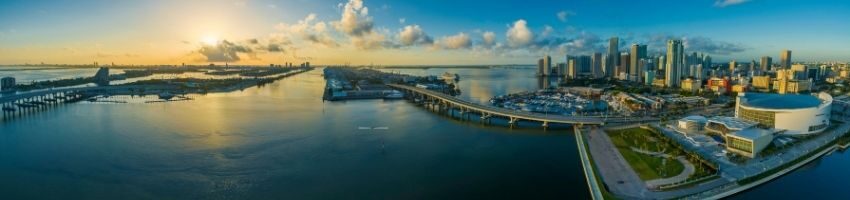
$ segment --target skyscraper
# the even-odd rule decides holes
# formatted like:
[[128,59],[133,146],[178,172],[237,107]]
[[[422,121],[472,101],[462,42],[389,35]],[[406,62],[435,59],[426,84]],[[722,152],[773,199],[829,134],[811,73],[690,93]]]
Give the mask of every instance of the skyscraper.
[[638,79],[641,75],[642,72],[643,74],[644,69],[639,69],[640,67],[639,63],[641,59],[647,58],[646,57],[647,46],[645,45],[633,44],[631,47],[631,55],[630,60],[629,79],[632,81],[639,81]]
[[571,79],[575,78],[577,77],[576,60],[575,58],[571,56],[567,56],[567,69],[566,78]]
[[602,54],[597,52],[593,54],[591,58],[592,62],[591,67],[591,73],[593,78],[600,78],[604,76],[604,72],[602,62],[603,64],[602,55]]
[[583,56],[578,56],[575,58],[576,62],[577,71],[578,73],[583,75],[587,75],[591,74],[591,69],[592,61],[591,56],[585,55],[581,55]]
[[[613,37],[609,39],[609,43],[607,55],[608,60],[606,62],[607,66],[605,66],[607,74],[606,75],[610,77],[615,77],[618,75],[619,71],[615,70],[616,69],[619,62],[620,54],[619,56],[618,45],[619,45],[617,37]],[[611,73],[611,72],[615,72],[616,73]]]
[[756,73],[757,73],[758,69],[756,65],[757,62],[753,59],[750,63],[748,71],[749,70],[748,74],[752,75]]
[[791,57],[791,51],[786,49],[782,51],[780,57],[781,61],[780,66],[782,69],[787,69],[791,67],[791,62],[792,64]]
[[763,72],[770,71],[771,69],[772,62],[772,58],[768,56],[762,56],[760,62],[761,60],[760,67],[761,71]]
[[665,71],[666,65],[666,57],[663,55],[659,56],[658,55],[657,61],[658,59],[657,65],[658,63],[657,70],[664,71]]
[[630,65],[630,54],[626,52],[620,54],[618,70],[618,76],[620,80],[629,80],[630,76]]
[[665,74],[665,83],[666,87],[679,87],[680,85],[681,74],[680,73],[683,67],[684,63],[684,48],[683,44],[681,40],[668,40],[667,45],[666,65]]
[[547,55],[547,56],[544,57],[544,64],[543,62],[544,71],[543,76],[547,76],[551,75],[552,71],[552,66],[551,57]]
[[737,65],[737,63],[734,59],[730,61],[729,66],[729,74],[730,76],[735,74],[737,67],[736,69]]
[[538,61],[538,71],[537,75],[540,76],[544,76],[544,59],[542,58],[541,57]]

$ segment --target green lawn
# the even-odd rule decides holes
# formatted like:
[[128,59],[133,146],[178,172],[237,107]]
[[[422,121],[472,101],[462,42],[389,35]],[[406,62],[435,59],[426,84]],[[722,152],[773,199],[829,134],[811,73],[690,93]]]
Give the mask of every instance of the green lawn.
[[[683,155],[683,152],[672,145],[668,144],[653,133],[647,130],[639,128],[627,129],[607,132],[610,138],[621,154],[636,172],[642,180],[650,180],[654,179],[672,177],[677,175],[683,171],[684,167],[681,163],[674,159],[666,159],[635,152],[630,147],[656,152],[662,152],[673,155]],[[662,164],[664,160],[666,160],[666,164]]]

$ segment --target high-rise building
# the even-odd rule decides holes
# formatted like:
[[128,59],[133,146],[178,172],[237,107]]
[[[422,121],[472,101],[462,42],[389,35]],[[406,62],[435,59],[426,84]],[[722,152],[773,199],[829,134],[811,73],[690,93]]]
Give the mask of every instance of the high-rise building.
[[705,72],[702,64],[697,64],[695,68],[695,73],[694,77],[698,80],[705,80]]
[[656,71],[654,70],[647,70],[643,73],[645,73],[644,78],[644,84],[647,85],[652,85],[655,79]]
[[556,65],[556,69],[558,73],[557,75],[564,77],[566,75],[567,71],[567,63],[559,63]]
[[603,72],[603,77],[611,77],[608,75],[613,74],[613,69],[609,69],[607,68],[609,59],[607,55],[608,54],[602,54],[602,56],[601,60],[602,60],[601,64]]
[[577,71],[576,60],[574,57],[568,56],[567,59],[567,68],[566,78],[571,79],[573,79],[577,77]]
[[[617,76],[620,71],[614,69],[618,66],[619,62],[619,44],[618,39],[617,37],[613,37],[609,39],[609,44],[608,48],[607,57],[608,58],[606,62],[607,66],[605,66],[606,70],[606,75],[612,77]],[[616,73],[611,73],[609,72],[614,72]]]
[[756,74],[757,71],[759,71],[757,66],[757,62],[753,59],[750,63],[749,65],[749,69],[748,70],[750,75]]
[[694,76],[694,74],[695,68],[697,64],[701,63],[701,60],[697,52],[692,52],[692,54],[686,54],[685,57],[684,69],[679,73],[681,73],[683,77]]
[[629,70],[630,70],[630,54],[625,52],[620,54],[618,69],[619,70],[618,74],[625,75],[625,77],[620,77],[621,80],[628,80],[630,76],[629,75],[631,74]]
[[766,72],[771,70],[772,60],[772,58],[768,56],[762,56],[760,62],[760,69],[762,72]]
[[582,75],[590,75],[591,73],[591,69],[592,61],[591,56],[585,55],[580,56],[576,57],[576,64],[578,73]]
[[645,70],[643,69],[638,69],[641,67],[639,63],[642,59],[646,58],[647,50],[647,46],[645,45],[633,44],[631,47],[631,53],[629,69],[630,81],[640,81],[638,80],[641,75]]
[[663,55],[662,55],[657,58],[658,62],[657,63],[658,65],[657,70],[664,71],[665,71],[666,65],[666,57]]
[[102,86],[106,86],[109,85],[109,68],[105,67],[100,67],[98,71],[96,73],[94,77],[94,82],[98,85]]
[[704,69],[708,69],[712,67],[712,60],[711,56],[707,55],[703,55],[702,62],[702,66]]
[[791,51],[786,49],[782,51],[780,57],[781,61],[780,66],[782,69],[787,69],[791,67],[791,62],[792,64],[791,57]]
[[667,44],[667,48],[665,76],[665,83],[666,87],[672,87],[674,88],[680,86],[681,75],[680,72],[683,67],[684,48],[683,44],[681,40],[668,40]]
[[729,66],[729,75],[732,76],[734,75],[737,69],[737,63],[734,59],[730,61]]
[[654,72],[655,70],[656,65],[655,64],[654,59],[645,58],[640,60],[638,64],[639,65],[638,70],[639,71],[638,76],[636,81],[639,82],[645,80],[646,76],[646,71],[650,71]]
[[541,76],[550,76],[552,73],[552,66],[551,57],[547,55],[543,59],[543,63],[542,67],[543,72],[542,72]]
[[541,57],[538,61],[538,66],[537,64],[538,70],[538,71],[537,75],[540,76],[544,76],[544,59],[542,58]]
[[604,76],[604,72],[602,62],[603,64],[602,55],[602,54],[597,52],[592,55],[591,60],[592,64],[591,65],[591,73],[593,78],[600,78]]

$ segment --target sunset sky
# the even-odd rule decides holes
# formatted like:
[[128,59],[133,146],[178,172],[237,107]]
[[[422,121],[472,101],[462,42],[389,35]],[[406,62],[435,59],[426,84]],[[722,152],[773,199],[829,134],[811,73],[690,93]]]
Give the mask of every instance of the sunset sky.
[[96,0],[19,1],[0,1],[0,64],[47,63],[65,63],[74,64],[94,62],[124,64],[192,64],[223,63],[264,65],[275,63],[308,61],[318,64],[366,64],[397,65],[454,64],[531,64],[541,55],[550,54],[561,62],[564,54],[586,54],[596,51],[602,52],[610,36],[620,36],[622,49],[634,42],[649,44],[650,53],[664,51],[663,42],[671,38],[684,39],[687,52],[697,51],[711,54],[718,62],[733,59],[748,61],[766,55],[777,58],[781,49],[791,49],[795,61],[850,61],[850,2],[841,0],[688,0],[662,0],[644,1],[622,0],[590,0],[582,1],[524,0],[520,1],[456,0],[402,1],[378,0],[150,0],[128,1]]

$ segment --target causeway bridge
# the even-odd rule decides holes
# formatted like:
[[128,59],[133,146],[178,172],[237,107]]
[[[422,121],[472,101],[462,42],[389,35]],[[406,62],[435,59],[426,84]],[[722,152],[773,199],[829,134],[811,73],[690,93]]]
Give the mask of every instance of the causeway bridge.
[[86,87],[73,88],[51,89],[16,94],[4,95],[0,98],[0,105],[4,114],[10,114],[25,112],[63,103],[73,103],[90,97],[99,94],[106,94],[121,93],[132,94],[141,93],[144,91],[154,91],[176,89],[176,87],[170,86],[131,85],[129,86],[108,86]]
[[520,120],[541,122],[543,127],[547,127],[549,123],[571,124],[582,125],[603,125],[611,123],[637,123],[653,121],[657,121],[657,118],[647,117],[611,117],[589,116],[575,116],[551,115],[521,111],[514,110],[475,103],[464,100],[436,91],[406,85],[394,84],[386,84],[390,87],[404,92],[407,97],[418,98],[436,105],[442,110],[458,109],[461,114],[474,113],[480,113],[482,119],[487,119],[491,117],[502,117],[508,119],[509,124],[513,125]]

